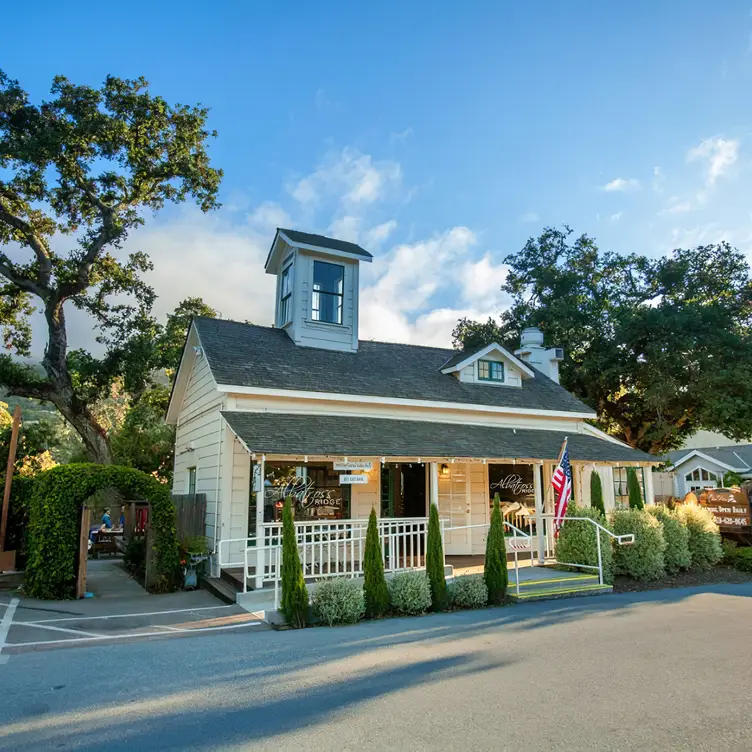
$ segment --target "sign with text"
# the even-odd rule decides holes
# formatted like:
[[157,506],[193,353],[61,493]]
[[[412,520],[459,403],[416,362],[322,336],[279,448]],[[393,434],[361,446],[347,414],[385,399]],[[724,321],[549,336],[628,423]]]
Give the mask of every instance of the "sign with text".
[[533,469],[532,465],[489,464],[489,484],[490,498],[493,503],[495,493],[499,494],[501,502],[517,502],[534,510],[534,492]]
[[368,484],[368,476],[364,474],[345,474],[339,476],[340,485]]
[[361,470],[368,471],[372,470],[373,465],[372,461],[342,461],[333,463],[333,469],[336,471],[356,471]]
[[751,526],[750,504],[745,494],[740,488],[730,488],[728,489],[709,489],[699,494],[699,503],[713,514],[716,523],[721,528],[732,529]]

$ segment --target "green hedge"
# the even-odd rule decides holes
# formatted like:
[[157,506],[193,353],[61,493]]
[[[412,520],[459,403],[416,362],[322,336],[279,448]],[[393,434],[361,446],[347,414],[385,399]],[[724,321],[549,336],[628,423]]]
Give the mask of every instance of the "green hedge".
[[678,518],[687,528],[689,535],[689,547],[691,555],[691,568],[696,569],[710,569],[721,560],[723,553],[719,529],[711,512],[697,504],[682,504],[677,511]]
[[82,463],[57,466],[36,476],[29,505],[28,558],[25,573],[25,590],[30,596],[43,599],[63,599],[75,597],[81,507],[95,493],[106,488],[115,488],[127,497],[145,498],[151,502],[150,524],[153,534],[153,556],[154,576],[151,588],[154,592],[168,592],[178,588],[181,580],[181,569],[176,531],[175,510],[168,487],[151,476],[132,468]]
[[733,542],[724,541],[723,547],[724,551],[723,562],[741,571],[748,572],[752,572],[752,548],[748,547],[739,547]]
[[324,622],[330,626],[337,624],[352,624],[358,622],[365,614],[365,601],[363,587],[350,579],[342,577],[318,583],[312,598],[313,613]]
[[652,515],[640,509],[613,511],[610,518],[612,531],[617,535],[634,534],[635,539],[633,544],[625,545],[614,544],[613,557],[616,574],[625,575],[640,580],[657,580],[665,574],[665,556],[666,544],[661,523]]
[[[28,550],[27,536],[30,501],[34,485],[34,477],[14,475],[11,490],[5,546],[5,550],[14,550],[16,554],[16,569],[24,569]],[[0,474],[0,495],[4,488],[5,476]]]
[[661,523],[666,544],[664,555],[666,573],[671,574],[690,568],[691,563],[691,554],[689,548],[689,533],[686,527],[678,518],[675,512],[662,505],[649,505],[645,509]]
[[[604,582],[613,583],[613,560],[611,538],[607,533],[600,531],[592,524],[583,520],[569,520],[565,518],[574,517],[585,517],[594,520],[604,527],[608,527],[605,519],[598,509],[590,507],[579,507],[570,501],[567,512],[556,542],[556,561],[593,567],[598,567],[598,556],[596,531],[600,533],[601,541],[601,554]],[[587,573],[592,573],[593,569],[587,569]]]

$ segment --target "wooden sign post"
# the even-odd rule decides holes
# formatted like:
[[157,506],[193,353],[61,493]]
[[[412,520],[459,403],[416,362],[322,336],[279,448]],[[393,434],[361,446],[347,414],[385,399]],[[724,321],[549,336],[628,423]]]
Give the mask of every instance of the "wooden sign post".
[[85,598],[86,588],[89,532],[90,524],[90,511],[88,507],[84,506],[81,513],[81,524],[79,542],[78,567],[76,589],[76,598]]
[[21,408],[18,404],[14,409],[8,460],[6,471],[2,510],[0,517],[0,571],[11,571],[15,569],[15,551],[5,551],[5,546],[12,479],[16,455],[21,416]]

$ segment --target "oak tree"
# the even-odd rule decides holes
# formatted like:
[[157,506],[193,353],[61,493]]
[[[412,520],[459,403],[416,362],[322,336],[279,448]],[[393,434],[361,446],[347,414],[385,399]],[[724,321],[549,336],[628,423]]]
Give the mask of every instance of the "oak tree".
[[[123,257],[122,247],[129,234],[144,223],[145,214],[157,212],[167,203],[193,199],[204,212],[216,208],[221,172],[211,166],[206,142],[217,134],[206,129],[208,110],[199,106],[172,105],[149,91],[147,81],[108,77],[100,88],[78,85],[61,76],[54,78],[50,100],[34,105],[19,84],[0,72],[0,326],[7,350],[27,357],[31,350],[30,315],[36,305],[45,317],[47,340],[42,364],[44,375],[6,355],[0,356],[0,384],[10,394],[50,401],[79,433],[92,460],[107,463],[113,460],[105,432],[90,409],[119,377],[134,394],[145,388],[156,330],[150,313],[155,294],[141,276],[152,267],[145,253],[135,252]],[[70,304],[92,316],[105,354],[97,356],[83,350],[69,351],[66,312]]]
[[739,441],[752,437],[752,424],[747,417],[752,409],[752,281],[745,256],[725,242],[677,251],[655,259],[640,254],[621,255],[601,250],[587,234],[573,239],[571,229],[546,228],[538,238],[531,238],[520,252],[505,258],[510,270],[502,289],[512,297],[512,307],[501,313],[499,321],[478,322],[462,319],[453,332],[458,347],[481,345],[495,340],[514,347],[524,326],[536,325],[543,330],[549,345],[565,348],[565,358],[560,371],[562,384],[597,411],[599,426],[635,447],[662,456],[700,429],[719,431]]

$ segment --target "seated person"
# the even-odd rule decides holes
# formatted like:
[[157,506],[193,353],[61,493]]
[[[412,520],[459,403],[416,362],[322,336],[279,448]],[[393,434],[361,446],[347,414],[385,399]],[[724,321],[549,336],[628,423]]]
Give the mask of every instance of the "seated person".
[[101,519],[101,525],[100,530],[112,530],[112,525],[109,508],[105,509]]

